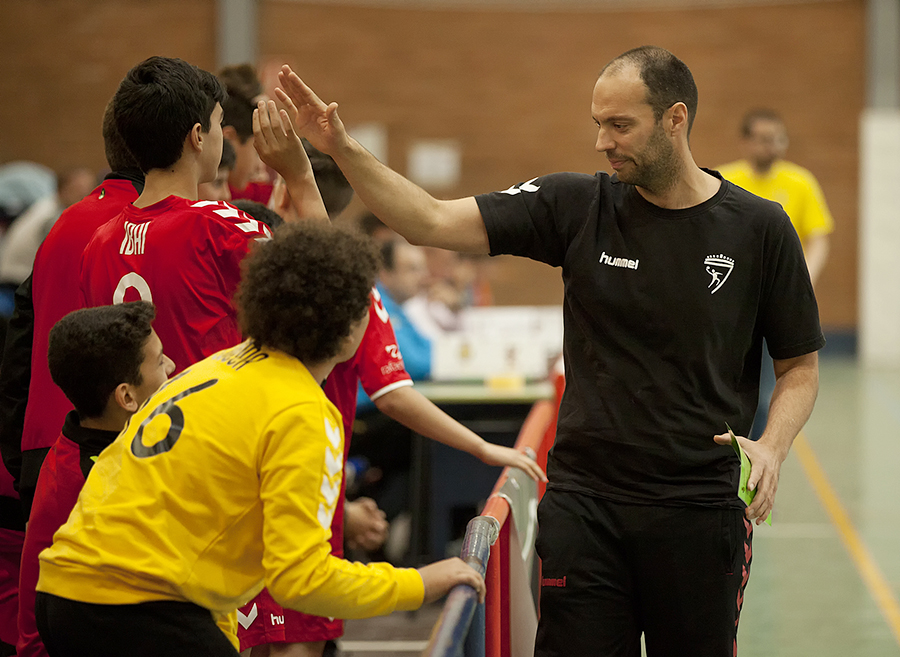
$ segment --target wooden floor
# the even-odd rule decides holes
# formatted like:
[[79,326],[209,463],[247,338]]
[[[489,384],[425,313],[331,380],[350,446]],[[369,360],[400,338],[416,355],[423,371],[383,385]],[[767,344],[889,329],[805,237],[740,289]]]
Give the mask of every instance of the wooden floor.
[[[783,467],[773,526],[756,528],[753,563],[739,630],[739,654],[743,657],[900,657],[900,478],[900,370],[861,369],[852,359],[822,358],[820,392],[813,416]],[[387,618],[348,622],[341,654],[356,657],[415,654],[421,650],[441,609],[437,606],[414,613],[397,614]]]

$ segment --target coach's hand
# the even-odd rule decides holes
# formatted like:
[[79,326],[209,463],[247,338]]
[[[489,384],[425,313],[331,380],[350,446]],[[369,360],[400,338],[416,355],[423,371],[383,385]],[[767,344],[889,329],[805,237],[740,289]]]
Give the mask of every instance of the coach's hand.
[[[772,510],[779,481],[781,464],[786,456],[763,441],[753,441],[741,436],[736,436],[737,441],[750,460],[751,470],[748,485],[748,490],[755,490],[756,494],[752,502],[745,512],[747,518],[758,525],[764,522]],[[727,433],[714,436],[716,443],[723,445],[731,445],[731,436]]]
[[459,584],[464,584],[472,587],[478,594],[480,602],[484,602],[486,590],[484,580],[474,569],[459,558],[451,558],[421,567],[418,571],[423,580],[425,591],[423,604],[433,602],[444,596],[455,586]]
[[275,90],[276,97],[285,104],[289,104],[288,111],[297,131],[317,149],[334,157],[335,152],[348,145],[351,139],[337,113],[338,103],[325,104],[292,70],[288,65],[284,65],[278,75],[279,86]]

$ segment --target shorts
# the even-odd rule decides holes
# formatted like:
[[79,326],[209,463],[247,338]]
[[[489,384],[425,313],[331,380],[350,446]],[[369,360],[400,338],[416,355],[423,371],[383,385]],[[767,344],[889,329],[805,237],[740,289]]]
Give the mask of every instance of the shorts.
[[542,561],[540,615],[535,652],[535,657],[568,656],[641,657],[640,638],[643,633],[648,657],[734,657],[737,653],[737,627],[752,556],[752,526],[741,509],[706,507],[663,507],[621,503],[573,492],[548,490],[538,508],[539,531],[535,548]]
[[238,610],[238,634],[241,652],[256,646],[274,643],[307,643],[337,639],[343,635],[343,620],[326,618],[307,614],[290,609],[286,609],[273,600],[265,588],[258,596]]
[[239,653],[215,622],[211,611],[188,602],[162,601],[120,605],[104,605],[79,602],[38,591],[36,598],[36,622],[42,639],[49,655],[89,655],[93,657],[161,657],[239,657]]

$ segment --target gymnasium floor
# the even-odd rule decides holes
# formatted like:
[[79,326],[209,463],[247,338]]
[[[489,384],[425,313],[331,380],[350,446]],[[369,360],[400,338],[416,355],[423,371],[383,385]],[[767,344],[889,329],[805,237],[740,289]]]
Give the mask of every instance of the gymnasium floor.
[[[900,370],[861,369],[852,359],[826,357],[821,360],[820,391],[816,409],[802,436],[783,467],[773,526],[758,528],[755,534],[753,564],[740,625],[739,654],[744,657],[900,657],[900,479]],[[438,607],[411,614],[349,623],[342,652],[347,657],[418,654],[439,612]]]

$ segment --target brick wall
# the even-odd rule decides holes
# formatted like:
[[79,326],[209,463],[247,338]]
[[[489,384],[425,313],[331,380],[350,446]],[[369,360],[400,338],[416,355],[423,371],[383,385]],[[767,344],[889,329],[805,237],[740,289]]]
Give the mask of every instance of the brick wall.
[[[633,46],[651,43],[671,49],[692,67],[700,92],[700,108],[692,139],[694,156],[702,166],[714,166],[737,157],[739,116],[750,107],[769,104],[783,112],[791,135],[789,158],[811,169],[819,177],[837,223],[831,258],[818,288],[823,324],[849,328],[856,325],[856,292],[858,121],[864,102],[864,1],[842,0],[773,6],[590,12],[379,9],[260,0],[260,49],[264,60],[290,61],[324,98],[341,102],[341,115],[347,123],[382,122],[389,128],[389,164],[403,173],[408,146],[416,139],[457,138],[463,149],[463,180],[447,196],[493,190],[558,169],[592,173],[606,163],[593,149],[595,133],[590,115],[590,91],[603,63]],[[98,127],[103,107],[127,68],[152,53],[179,56],[210,70],[215,67],[215,1],[125,0],[98,2],[67,0],[6,1],[0,31],[1,161],[29,157],[52,166],[104,165]],[[547,267],[518,259],[505,259],[492,268],[496,297],[504,303],[552,303],[561,300],[560,275]]]

